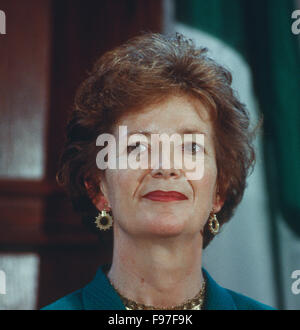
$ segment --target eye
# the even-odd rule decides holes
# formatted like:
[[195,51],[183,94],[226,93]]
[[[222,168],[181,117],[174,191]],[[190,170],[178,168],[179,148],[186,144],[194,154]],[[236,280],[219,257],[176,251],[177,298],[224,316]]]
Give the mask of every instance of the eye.
[[187,151],[188,153],[195,154],[200,151],[203,151],[203,147],[194,142],[190,142],[192,143],[187,143],[183,145],[183,150]]
[[139,142],[135,142],[137,143],[129,146],[127,146],[127,152],[129,153],[133,151],[134,150],[136,150],[138,152],[142,152],[146,150],[147,150],[147,146],[144,145]]

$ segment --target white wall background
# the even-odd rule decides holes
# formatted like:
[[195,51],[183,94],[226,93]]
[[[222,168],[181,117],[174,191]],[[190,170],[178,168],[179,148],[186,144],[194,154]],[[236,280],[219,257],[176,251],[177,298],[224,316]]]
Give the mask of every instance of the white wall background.
[[0,269],[5,275],[5,282],[3,286],[3,277],[1,278],[2,282],[0,286],[1,288],[5,287],[5,294],[3,294],[3,290],[1,290],[0,297],[0,310],[29,310],[36,309],[37,305],[38,286],[39,264],[39,257],[37,254],[29,253],[0,253]]

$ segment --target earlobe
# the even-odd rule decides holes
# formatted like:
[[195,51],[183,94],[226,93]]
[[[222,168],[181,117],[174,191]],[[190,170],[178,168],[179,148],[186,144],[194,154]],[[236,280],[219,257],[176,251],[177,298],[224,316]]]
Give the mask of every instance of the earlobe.
[[107,204],[109,204],[106,199],[102,194],[98,194],[100,195],[96,198],[98,199],[93,200],[93,202],[96,207],[99,211],[106,210],[108,210],[106,209],[111,207]]
[[221,198],[219,194],[217,192],[215,199],[213,207],[214,213],[218,213],[222,208],[224,204],[224,202]]
[[107,207],[108,203],[103,193],[101,182],[100,183],[100,187],[101,191],[96,194],[95,193],[93,188],[90,182],[87,181],[89,180],[85,180],[84,183],[85,187],[87,190],[88,195],[97,209],[100,211]]

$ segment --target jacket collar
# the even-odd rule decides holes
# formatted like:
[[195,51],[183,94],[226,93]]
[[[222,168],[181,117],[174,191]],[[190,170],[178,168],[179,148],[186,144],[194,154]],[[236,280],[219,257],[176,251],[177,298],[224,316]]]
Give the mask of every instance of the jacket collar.
[[104,272],[110,265],[106,264],[106,265],[99,267],[95,276],[94,279],[83,288],[82,291],[83,306],[84,310],[124,310],[126,309],[119,296],[115,290],[110,283]]
[[[111,265],[104,265],[99,268],[93,280],[86,285],[82,290],[83,308],[86,310],[125,310],[125,307],[116,291],[114,289],[107,278],[104,272]],[[237,308],[229,292],[215,282],[206,270],[202,268],[206,281],[206,291],[205,304],[204,308],[210,310],[236,310]]]
[[231,295],[228,290],[224,288],[217,284],[209,274],[204,268],[202,268],[203,274],[206,280],[206,289],[205,304],[204,309],[209,310],[237,310],[237,307]]

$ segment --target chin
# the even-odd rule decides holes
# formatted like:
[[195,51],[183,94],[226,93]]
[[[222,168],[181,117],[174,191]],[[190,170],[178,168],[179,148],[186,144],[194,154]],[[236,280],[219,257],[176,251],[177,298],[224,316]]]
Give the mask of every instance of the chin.
[[172,237],[177,236],[183,233],[185,229],[186,224],[183,220],[177,219],[174,222],[174,218],[172,219],[167,219],[161,218],[159,219],[155,219],[151,221],[147,224],[146,229],[148,234],[157,236],[158,237]]

